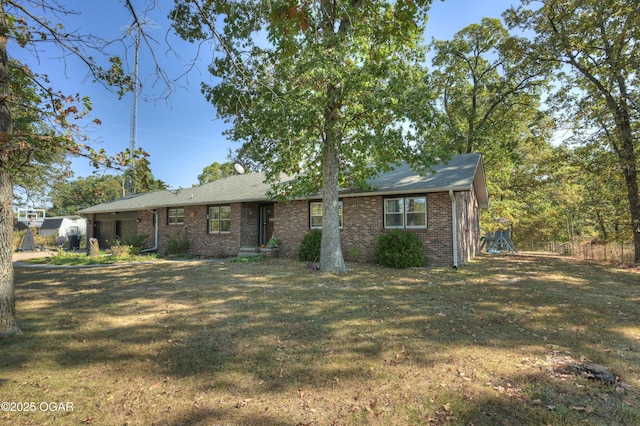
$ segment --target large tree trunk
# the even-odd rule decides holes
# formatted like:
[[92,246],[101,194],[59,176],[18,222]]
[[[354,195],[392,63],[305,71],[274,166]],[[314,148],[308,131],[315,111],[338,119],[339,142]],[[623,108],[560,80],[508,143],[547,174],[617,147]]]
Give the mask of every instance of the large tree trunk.
[[632,124],[632,120],[628,103],[627,85],[622,74],[623,70],[618,70],[618,87],[620,94],[617,103],[615,98],[611,94],[605,93],[607,101],[608,107],[612,110],[617,132],[619,142],[614,144],[614,149],[622,165],[628,196],[635,255],[634,256],[634,262],[640,265],[640,199],[638,181],[638,156],[635,149],[636,142],[634,135]]
[[335,83],[328,86],[328,104],[324,112],[324,124],[323,157],[322,190],[323,204],[322,233],[320,259],[321,270],[328,272],[345,273],[346,269],[341,246],[339,215],[339,190],[340,156],[338,148],[338,144],[341,139],[341,134],[337,127],[337,117],[339,113],[341,98],[341,88],[340,84]]
[[[14,279],[12,258],[13,236],[13,183],[11,173],[9,169],[9,163],[11,152],[11,138],[13,127],[11,112],[8,101],[10,93],[10,78],[6,48],[6,38],[0,36],[0,336],[20,334],[15,317],[15,301],[13,281]],[[7,23],[2,2],[0,2],[0,34],[7,34]]]
[[13,280],[12,248],[13,244],[13,225],[12,202],[13,189],[11,175],[2,171],[0,174],[0,337],[11,335],[20,334],[15,317],[15,302]]
[[339,156],[335,140],[329,138],[325,141],[323,163],[323,202],[322,235],[320,261],[321,270],[328,272],[345,273],[346,269],[341,247],[339,216]]
[[623,149],[619,156],[622,163],[625,177],[631,216],[631,221],[633,233],[634,251],[635,249],[634,262],[640,265],[640,200],[638,183],[637,156],[634,150],[630,127],[627,132],[623,132],[624,135],[628,135],[629,140],[624,143]]

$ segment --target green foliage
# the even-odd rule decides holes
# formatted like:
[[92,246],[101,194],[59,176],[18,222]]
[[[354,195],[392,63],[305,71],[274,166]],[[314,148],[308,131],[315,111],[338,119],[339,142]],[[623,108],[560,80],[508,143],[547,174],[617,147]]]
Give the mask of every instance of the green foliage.
[[[3,133],[9,131],[11,139],[0,146],[1,170],[12,174],[20,198],[33,200],[34,192],[40,199],[44,199],[46,190],[55,182],[71,174],[67,155],[86,157],[94,166],[125,170],[134,165],[138,181],[145,183],[150,173],[146,152],[140,148],[111,155],[106,153],[104,149],[95,150],[85,143],[90,126],[101,125],[100,120],[92,115],[93,106],[89,97],[79,93],[63,93],[55,88],[56,81],[50,81],[51,76],[35,73],[30,66],[29,59],[34,43],[45,42],[60,50],[61,58],[74,57],[84,64],[96,82],[100,82],[106,89],[117,93],[121,96],[135,87],[131,75],[123,67],[122,59],[116,56],[109,56],[104,49],[111,43],[92,34],[80,34],[76,31],[65,28],[61,21],[64,17],[76,13],[64,7],[50,8],[43,1],[29,2],[2,1],[2,33],[8,37],[5,47],[9,57],[22,57],[24,62],[11,59],[7,64],[8,78],[4,78],[9,87],[3,87],[2,103],[8,108],[2,110],[4,115],[10,111],[10,117],[3,117],[2,123],[13,123],[13,129],[0,129]],[[38,55],[34,54],[33,61],[40,61]],[[105,67],[100,59],[109,63]]]
[[237,257],[226,260],[227,262],[232,263],[240,264],[253,263],[259,263],[269,261],[270,257],[265,255],[261,255],[259,256]]
[[166,240],[164,244],[166,253],[169,255],[185,255],[189,253],[190,248],[190,244],[185,234],[181,232],[175,232],[175,233],[167,235]]
[[[472,24],[457,32],[451,40],[438,40],[431,43],[434,51],[432,82],[440,100],[441,126],[434,127],[431,132],[435,140],[447,141],[454,153],[482,152],[491,203],[490,211],[484,212],[482,224],[485,231],[494,231],[508,223],[515,227],[528,218],[533,210],[544,211],[551,175],[556,175],[548,158],[561,158],[549,153],[553,124],[548,113],[541,111],[540,93],[548,87],[549,70],[521,54],[524,41],[509,34],[498,18],[483,18],[481,22]],[[541,231],[527,224],[522,233],[535,238],[533,230]]]
[[53,206],[52,213],[59,215],[70,215],[81,209],[120,198],[122,195],[122,177],[113,175],[103,175],[101,176],[91,176],[68,181],[61,181],[54,184],[51,197]]
[[267,248],[277,248],[281,242],[280,239],[274,236],[272,236],[269,240],[266,245]]
[[111,246],[110,251],[111,255],[117,258],[128,257],[130,253],[130,249],[131,247],[126,245],[122,245],[117,239]]
[[[34,243],[36,247],[58,247],[58,244],[54,241],[57,236],[44,237],[40,235],[36,232],[33,232]],[[16,251],[19,250],[24,240],[27,230],[23,230],[17,231],[14,230],[13,235],[12,247],[12,251]]]
[[[45,1],[29,1],[3,0],[0,4],[0,125],[0,206],[0,235],[10,235],[12,223],[8,207],[13,201],[13,180],[27,192],[35,186],[38,191],[67,171],[64,155],[85,156],[96,166],[123,168],[134,164],[137,173],[146,176],[150,173],[146,158],[148,154],[140,149],[124,154],[108,155],[103,149],[95,150],[85,144],[87,126],[100,123],[99,119],[89,117],[92,106],[89,98],[78,93],[63,93],[49,77],[60,73],[53,71],[57,64],[60,71],[72,64],[65,61],[70,57],[79,60],[93,78],[120,95],[133,88],[132,77],[123,69],[121,59],[107,54],[105,50],[112,43],[90,34],[80,34],[75,30],[65,28],[63,24],[65,17],[75,12],[58,3],[52,5]],[[0,305],[9,307],[0,311],[0,335],[20,333],[15,319],[13,277],[5,274],[10,258],[1,255],[0,274]],[[39,75],[30,69],[29,58],[35,63],[42,62],[43,56],[47,56],[47,65],[51,72],[47,75]],[[4,238],[0,251],[9,251],[12,242]],[[49,47],[43,51],[36,46],[44,41]],[[106,69],[100,63],[101,57],[110,63]],[[48,57],[50,52],[59,52],[59,58]],[[7,58],[22,58],[21,63]]]
[[545,2],[538,4],[525,0],[520,7],[512,7],[503,15],[509,27],[525,32],[531,32],[531,39],[522,53],[536,62],[546,63],[554,68],[559,87],[547,101],[559,117],[566,120],[574,136],[571,143],[583,145],[593,145],[614,153],[618,164],[619,181],[624,182],[630,220],[625,227],[633,233],[635,252],[635,262],[640,263],[640,232],[635,232],[640,226],[640,196],[638,171],[640,167],[638,151],[637,115],[640,98],[637,69],[639,59],[637,46],[640,35],[640,10],[636,1],[616,0],[573,0]]
[[143,249],[147,247],[147,240],[149,236],[144,234],[131,234],[123,236],[121,242],[125,245],[130,247],[128,251],[130,255],[140,255]]
[[199,185],[201,185],[212,182],[219,179],[236,174],[233,162],[227,162],[223,163],[213,162],[213,163],[205,167],[200,175],[197,176]]
[[[433,110],[424,66],[425,52],[422,36],[430,0],[403,1],[311,2],[296,3],[240,1],[228,2],[197,2],[177,0],[171,14],[175,30],[186,40],[216,39],[214,48],[223,50],[213,58],[210,70],[218,83],[214,86],[205,84],[202,89],[206,98],[215,105],[219,116],[231,124],[226,134],[233,140],[242,142],[240,153],[245,163],[258,166],[274,189],[271,195],[278,200],[322,192],[323,202],[333,206],[340,187],[364,187],[367,179],[398,161],[429,162],[447,155],[440,145],[423,137],[425,128],[432,125]],[[344,272],[346,268],[341,257],[339,223],[336,204],[335,212],[325,212],[322,266],[325,271]],[[226,25],[222,26],[215,20],[224,13]],[[282,182],[283,174],[296,177]]]
[[303,239],[299,247],[297,255],[299,260],[308,262],[316,260],[320,255],[321,244],[322,234],[321,230],[313,229],[303,237]]
[[434,129],[436,137],[451,144],[456,153],[482,152],[486,159],[500,158],[501,163],[518,152],[516,148],[530,130],[528,126],[539,118],[540,94],[547,84],[548,71],[521,54],[521,40],[510,35],[497,18],[483,18],[481,23],[469,25],[455,34],[453,40],[432,42],[435,54],[432,64],[436,67],[432,75],[432,81],[441,101],[443,117],[442,126]]
[[30,73],[24,71],[24,66],[12,59],[9,63],[10,81],[10,106],[13,123],[13,133],[15,141],[12,149],[8,150],[7,163],[1,167],[12,174],[16,198],[13,205],[27,204],[35,201],[41,205],[45,205],[47,192],[51,183],[63,179],[70,170],[69,163],[65,157],[66,136],[54,130],[55,124],[50,121],[46,115],[39,115],[38,110],[46,94],[35,84]]
[[400,269],[412,267],[425,267],[426,261],[422,243],[416,234],[400,230],[394,230],[394,231],[380,235],[377,243],[375,255],[375,262],[386,267],[390,267]]
[[350,246],[348,249],[348,257],[353,261],[357,261],[359,260],[362,253],[356,246]]
[[152,260],[158,257],[154,255],[133,255],[125,251],[124,251],[118,255],[93,257],[82,254],[67,252],[63,250],[59,250],[55,255],[44,258],[38,258],[26,260],[25,262],[35,264],[43,264],[65,266],[83,266],[107,264],[138,262]]

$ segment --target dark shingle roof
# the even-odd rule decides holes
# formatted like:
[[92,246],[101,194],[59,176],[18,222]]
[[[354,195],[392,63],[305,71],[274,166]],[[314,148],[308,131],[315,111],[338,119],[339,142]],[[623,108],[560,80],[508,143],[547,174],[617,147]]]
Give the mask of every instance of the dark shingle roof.
[[[242,175],[234,175],[197,187],[140,194],[136,194],[120,199],[90,207],[79,211],[80,214],[104,213],[119,211],[129,211],[167,207],[178,207],[189,205],[223,204],[234,202],[243,202],[266,201],[270,186],[264,183],[264,173],[250,173]],[[447,163],[434,166],[422,176],[405,164],[369,180],[373,190],[369,191],[359,191],[349,190],[341,191],[342,196],[348,197],[369,195],[373,193],[392,194],[423,192],[462,191],[475,188],[481,207],[489,206],[481,154],[476,153],[456,156]]]
[[55,230],[59,229],[63,222],[64,218],[60,217],[58,218],[45,218],[45,219],[40,229],[43,230],[49,230],[47,229]]

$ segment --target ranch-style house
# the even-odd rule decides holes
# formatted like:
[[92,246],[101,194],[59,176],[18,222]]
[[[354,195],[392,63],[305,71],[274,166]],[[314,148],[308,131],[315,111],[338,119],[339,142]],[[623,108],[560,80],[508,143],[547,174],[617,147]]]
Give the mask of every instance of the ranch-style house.
[[[267,198],[268,187],[261,172],[232,175],[198,187],[137,194],[78,211],[88,219],[87,238],[97,238],[101,247],[110,246],[116,239],[129,234],[148,234],[149,250],[166,251],[168,241],[180,239],[189,243],[191,255],[212,258],[236,256],[243,251],[255,251],[273,236],[279,238],[279,256],[294,258],[304,236],[313,229],[322,227],[322,201],[318,194],[281,204]],[[458,266],[467,262],[478,253],[480,233],[479,210],[488,207],[489,201],[481,153],[457,155],[448,162],[434,166],[423,176],[406,165],[401,165],[370,180],[370,191],[347,189],[340,191],[341,243],[346,260],[373,261],[378,236],[397,228],[417,234],[422,241],[429,266]],[[356,253],[359,259],[349,259]]]

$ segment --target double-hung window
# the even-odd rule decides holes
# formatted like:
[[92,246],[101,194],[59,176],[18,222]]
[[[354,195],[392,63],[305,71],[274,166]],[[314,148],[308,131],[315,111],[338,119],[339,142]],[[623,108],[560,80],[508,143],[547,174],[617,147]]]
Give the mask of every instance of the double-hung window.
[[[322,229],[323,206],[323,202],[310,202],[310,229]],[[343,205],[342,201],[339,201],[339,225],[341,229],[343,225]]]
[[230,233],[231,229],[231,205],[224,205],[222,206],[210,206],[208,213],[208,233]]
[[384,224],[385,228],[405,228],[412,229],[427,228],[427,219],[426,196],[410,197],[389,198],[384,200]]
[[168,225],[180,225],[184,223],[184,208],[169,208],[168,211],[167,217],[167,221]]

